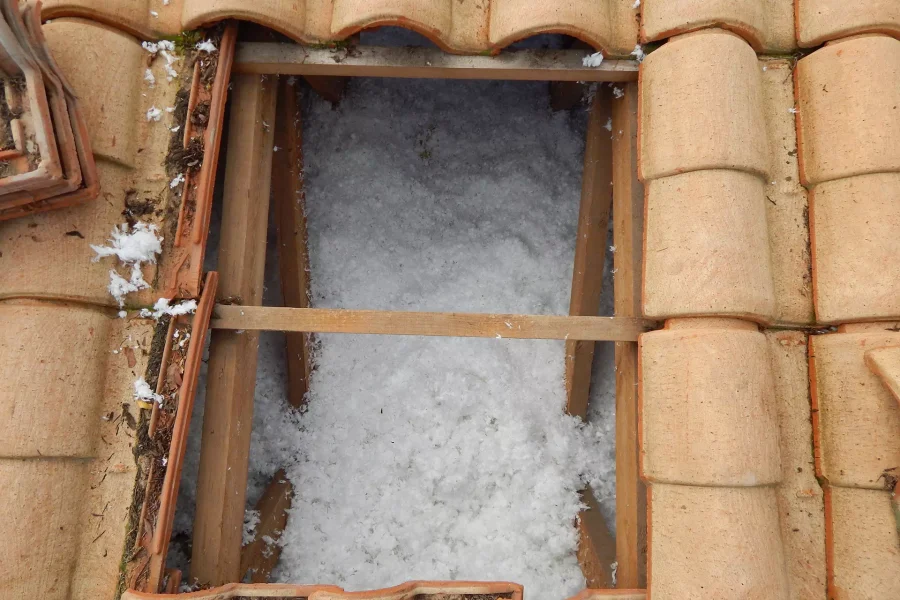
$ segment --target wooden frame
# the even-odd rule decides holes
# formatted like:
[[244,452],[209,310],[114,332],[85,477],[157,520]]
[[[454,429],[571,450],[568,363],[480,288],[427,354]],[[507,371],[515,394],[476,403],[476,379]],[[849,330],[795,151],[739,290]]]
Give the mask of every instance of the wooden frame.
[[[637,418],[637,338],[643,332],[653,328],[654,323],[641,318],[640,299],[643,189],[637,178],[637,63],[633,61],[606,61],[598,68],[582,67],[583,50],[505,52],[498,57],[445,55],[441,50],[367,47],[314,49],[292,44],[245,43],[238,46],[233,70],[248,80],[257,75],[299,75],[313,77],[373,76],[377,77],[626,82],[624,95],[614,99],[607,89],[597,93],[603,99],[594,102],[588,136],[570,316],[400,312],[309,308],[301,296],[308,283],[298,271],[308,259],[294,236],[304,225],[295,209],[275,198],[283,223],[279,230],[279,248],[295,261],[283,275],[291,286],[293,307],[260,307],[257,298],[237,298],[237,303],[216,305],[210,326],[216,333],[255,339],[258,331],[273,330],[294,333],[297,340],[312,333],[337,333],[567,340],[567,411],[585,418],[594,341],[616,341],[616,409],[617,537],[611,538],[590,490],[584,492],[590,508],[579,520],[581,566],[593,587],[613,584],[610,570],[613,553],[618,566],[618,588],[644,588],[646,577],[646,521],[644,494],[638,471]],[[613,210],[615,258],[615,317],[596,316],[599,306],[610,204]],[[272,182],[285,198],[298,192],[292,161],[300,161],[299,137],[290,139],[292,148],[280,175],[273,175]],[[224,583],[234,562],[232,549],[221,546],[229,535],[202,550],[220,560],[223,550],[229,557],[226,565],[208,565],[204,568],[218,576],[203,578],[212,583]],[[226,412],[247,401],[232,398],[243,385],[233,376],[224,385]],[[246,466],[230,451],[220,465],[243,467],[231,483],[246,482]],[[307,378],[309,365],[305,359],[298,362],[294,382]],[[222,529],[242,522],[236,511],[228,518],[219,519]],[[266,87],[265,78],[254,78],[257,90]],[[243,440],[227,444],[229,448],[246,445]],[[613,186],[611,195],[605,187],[611,178]],[[297,109],[292,104],[279,118]],[[263,106],[256,106],[255,115],[262,115]],[[239,361],[228,359],[234,368]],[[195,529],[195,558],[198,547]]]
[[631,317],[623,317],[458,313],[273,307],[226,305],[216,305],[210,327],[214,330],[272,331],[295,332],[433,336],[444,337],[475,337],[505,339],[541,339],[611,341],[636,341],[639,334],[652,328],[653,322]]
[[596,67],[585,67],[582,61],[590,52],[583,50],[507,50],[496,56],[468,56],[445,54],[441,49],[365,46],[351,46],[332,48],[314,48],[297,44],[246,42],[238,44],[233,67],[234,72],[267,75],[338,76],[415,78],[472,79],[551,81],[620,82],[637,81],[639,65],[638,61],[607,59]]

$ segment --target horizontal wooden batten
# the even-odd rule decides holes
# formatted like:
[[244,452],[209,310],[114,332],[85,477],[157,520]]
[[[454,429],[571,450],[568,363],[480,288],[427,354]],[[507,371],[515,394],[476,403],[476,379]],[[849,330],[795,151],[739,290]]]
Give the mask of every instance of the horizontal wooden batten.
[[314,48],[290,43],[264,43],[247,42],[238,44],[233,68],[236,73],[275,75],[386,77],[403,78],[474,79],[548,81],[621,82],[638,80],[638,61],[607,59],[596,67],[585,67],[582,61],[588,53],[584,50],[563,50],[529,49],[504,51],[495,56],[480,55],[468,56],[447,54],[437,48],[360,46],[332,48]]
[[528,339],[545,339],[607,341],[636,341],[639,334],[652,328],[652,322],[637,318],[619,317],[535,315],[380,311],[374,310],[327,309],[216,305],[210,325],[212,329],[285,331],[292,332],[365,334]]

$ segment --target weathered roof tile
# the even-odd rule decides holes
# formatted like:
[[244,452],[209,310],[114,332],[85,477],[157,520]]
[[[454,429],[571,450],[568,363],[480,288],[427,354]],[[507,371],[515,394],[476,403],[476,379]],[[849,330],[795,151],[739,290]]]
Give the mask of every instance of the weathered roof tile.
[[900,38],[900,4],[895,0],[796,0],[798,41],[802,47],[813,47],[828,41],[860,33],[886,33]]
[[730,30],[740,35],[759,52],[787,52],[795,49],[793,0],[642,0],[642,39],[646,42],[663,39],[689,31],[715,26]]
[[684,172],[707,169],[735,169],[766,177],[769,163],[760,70],[754,50],[738,36],[721,30],[706,30],[674,38],[646,57],[641,67],[640,111],[640,176],[648,180]]
[[832,43],[799,61],[796,70],[796,83],[798,102],[798,132],[800,144],[800,172],[804,183],[810,185],[854,175],[882,172],[900,172],[900,84],[900,41],[886,36],[868,35]]
[[704,486],[754,486],[776,483],[782,478],[774,390],[765,336],[751,323],[735,322],[736,329],[708,328],[704,319],[695,319],[689,328],[657,331],[644,334],[640,338],[641,424],[641,447],[642,473],[649,481]]

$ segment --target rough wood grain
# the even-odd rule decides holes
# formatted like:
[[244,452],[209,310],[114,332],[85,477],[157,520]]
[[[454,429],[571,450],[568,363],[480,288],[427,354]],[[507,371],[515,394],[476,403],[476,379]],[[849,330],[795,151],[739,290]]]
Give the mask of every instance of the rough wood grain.
[[638,62],[630,60],[604,60],[599,67],[585,67],[581,62],[588,52],[581,50],[526,50],[510,51],[497,56],[466,56],[447,54],[436,48],[413,48],[362,46],[354,49],[352,53],[287,44],[246,42],[239,44],[235,58],[234,71],[240,73],[329,76],[420,78],[614,82],[635,81],[638,75]]
[[259,522],[254,532],[252,540],[241,549],[241,568],[242,580],[248,579],[252,583],[267,583],[271,574],[278,562],[283,548],[278,542],[286,526],[293,497],[293,487],[284,470],[280,469],[273,476],[254,509],[259,512]]
[[[637,344],[633,342],[617,342],[615,346],[616,409],[616,556],[618,564],[617,585],[621,588],[643,588],[646,584],[646,494],[638,470],[637,361]],[[641,317],[641,279],[644,187],[637,178],[637,84],[626,84],[622,98],[613,101],[612,114],[613,154],[613,244],[616,249],[614,256],[614,312],[617,317]]]
[[216,306],[211,327],[217,329],[260,331],[259,330],[319,333],[339,333],[460,337],[477,337],[521,339],[579,339],[597,341],[634,341],[640,333],[649,329],[652,324],[641,319],[625,317],[597,317],[541,315],[413,312],[368,310],[295,308],[226,305]]
[[[582,186],[575,252],[569,314],[575,316],[593,316],[598,315],[603,282],[603,274],[612,197],[612,147],[610,131],[605,128],[610,118],[611,94],[598,90],[593,99],[589,121],[585,148]],[[591,341],[575,340],[566,340],[565,377],[567,397],[566,412],[586,419],[595,344]]]
[[[280,85],[276,122],[275,144],[280,150],[273,155],[272,192],[283,303],[285,307],[306,308],[310,306],[310,280],[307,227],[303,181],[302,130],[300,109],[295,86],[283,80]],[[310,335],[306,333],[287,333],[286,338],[288,389],[288,400],[291,406],[298,408],[302,406],[308,389],[311,370],[311,358]]]
[[[214,331],[210,343],[206,403],[203,426],[194,531],[191,576],[206,584],[215,585],[238,581],[240,574],[240,556],[259,334],[251,332]],[[260,304],[262,299],[271,168],[277,79],[246,75],[234,76],[219,260],[220,297],[236,297],[246,304]]]
[[587,488],[582,493],[582,500],[588,507],[579,514],[577,522],[579,541],[577,556],[588,587],[593,588],[610,588],[613,584],[613,576],[612,567],[616,560],[616,547],[615,540],[606,523],[600,510],[599,504],[591,489]]

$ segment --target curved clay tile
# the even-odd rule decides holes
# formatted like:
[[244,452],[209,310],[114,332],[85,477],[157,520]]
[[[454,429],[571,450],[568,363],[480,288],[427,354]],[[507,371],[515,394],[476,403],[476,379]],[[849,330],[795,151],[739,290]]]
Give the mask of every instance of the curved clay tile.
[[770,321],[775,305],[771,270],[766,211],[765,183],[758,176],[739,171],[725,170],[704,170],[653,180],[646,184],[643,292],[644,315],[653,319],[680,316],[709,315],[745,317],[764,322]]
[[641,14],[642,41],[647,42],[660,40],[687,32],[710,27],[719,27],[735,32],[746,40],[759,52],[789,52],[796,48],[794,36],[794,17],[793,0],[643,0]]
[[810,219],[814,272],[814,295],[818,321],[824,323],[885,319],[900,315],[900,279],[897,275],[897,266],[900,262],[900,173],[879,173],[836,180],[816,185],[810,195]]
[[[243,0],[186,0],[182,16],[182,27],[187,31],[225,19],[232,18],[250,21],[269,27],[301,42],[314,42],[332,39],[330,28],[332,5],[333,0],[298,0],[290,2],[284,2],[280,0],[261,0],[250,2]],[[310,21],[315,21],[318,27],[311,27]]]
[[249,3],[244,0],[185,0],[182,25],[187,30],[227,18],[245,19],[265,25],[303,42],[343,39],[362,29],[384,25],[395,25],[414,30],[426,36],[446,51],[465,54],[475,54],[499,49],[515,41],[538,33],[553,32],[577,37],[612,55],[627,55],[632,52],[638,39],[637,12],[629,0],[580,0],[560,2],[501,0],[304,0],[288,3],[277,0],[265,0]]
[[762,84],[756,54],[744,40],[730,32],[714,29],[688,34],[672,39],[647,57],[641,65],[640,112],[640,176],[645,180],[701,169],[734,169],[766,176],[769,167],[768,144],[763,113]]
[[814,407],[818,409],[816,421],[817,470],[832,486],[836,486],[884,490],[883,472],[900,465],[900,405],[865,364],[865,352],[874,348],[900,345],[900,333],[883,329],[879,331],[867,331],[814,336],[811,347],[811,379]]
[[[642,476],[648,479],[648,593],[655,600],[694,598],[760,598],[786,600],[790,597],[781,535],[777,487],[772,485],[781,479],[775,398],[766,338],[753,324],[734,320],[700,318],[669,321],[666,329],[643,334],[640,339],[640,400]],[[682,481],[685,485],[658,483],[653,480]]]
[[462,52],[477,52],[487,47],[487,21],[489,1],[453,3],[440,0],[335,0],[331,26],[335,37],[344,38],[371,25],[397,25],[414,30],[424,35],[446,50]]
[[891,502],[891,493],[887,491],[833,487],[827,491],[828,520],[826,525],[828,538],[828,597],[854,600],[900,598],[900,560],[898,526]]
[[82,17],[120,29],[142,39],[157,39],[161,37],[177,35],[181,32],[182,5],[185,0],[169,0],[168,4],[160,0],[42,0],[42,20],[66,17]]
[[883,33],[900,38],[900,4],[895,0],[796,0],[797,20],[797,34],[799,45],[805,47],[817,46],[827,41],[862,33]]
[[[76,91],[90,88],[99,96],[81,104],[90,135],[93,154],[133,167],[137,147],[135,119],[142,90],[135,75],[142,72],[147,55],[135,38],[110,27],[89,21],[74,19],[60,19],[43,28],[49,47],[60,68]],[[70,44],[81,42],[81,52],[62,51],[63,39],[67,50]],[[122,81],[135,80],[133,85],[121,85]]]
[[576,37],[596,48],[605,50],[608,54],[628,56],[637,44],[637,10],[629,0],[577,0],[569,2],[556,2],[544,0],[492,0],[490,11],[490,29],[491,45],[500,48],[531,35],[546,32],[557,32]]
[[832,43],[799,61],[795,74],[798,100],[798,126],[801,176],[805,184],[809,185],[855,175],[880,172],[900,172],[900,50],[900,40],[885,36],[869,35]]
[[742,487],[775,484],[781,479],[778,427],[773,382],[766,339],[752,323],[735,321],[736,329],[708,328],[700,318],[690,328],[656,331],[641,336],[642,432],[641,457],[643,475],[648,481],[689,485]]
[[653,600],[716,599],[735,598],[785,600],[792,598],[789,594],[780,535],[778,506],[775,487],[729,488],[651,484],[648,494],[648,561],[648,593]]
[[[6,357],[3,366],[4,393],[0,397],[0,457],[91,458],[95,456],[97,435],[101,422],[99,418],[99,403],[103,395],[110,319],[99,310],[74,307],[61,310],[53,306],[0,304],[0,351]],[[74,353],[78,353],[79,361],[69,360]],[[25,348],[22,340],[35,340]]]

